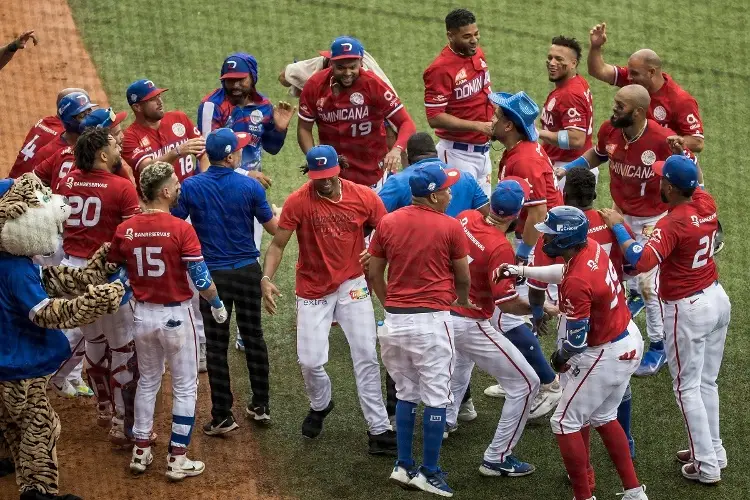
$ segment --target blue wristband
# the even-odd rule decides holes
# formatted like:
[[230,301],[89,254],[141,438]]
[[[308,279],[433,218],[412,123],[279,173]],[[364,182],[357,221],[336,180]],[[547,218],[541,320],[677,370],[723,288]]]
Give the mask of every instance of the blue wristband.
[[516,256],[524,260],[528,260],[529,255],[533,247],[529,245],[522,241],[518,245],[516,249]]
[[629,233],[623,223],[619,223],[612,227],[612,231],[615,235],[619,245],[623,245],[629,240],[634,239]]
[[212,308],[216,309],[220,309],[224,306],[218,295],[216,295],[213,299],[209,301],[210,304]]
[[570,150],[569,138],[569,134],[567,130],[560,130],[557,135],[558,145],[560,149],[566,150]]
[[584,156],[580,156],[574,160],[563,167],[567,171],[573,168],[578,167],[582,167],[587,169],[591,168],[589,163]]

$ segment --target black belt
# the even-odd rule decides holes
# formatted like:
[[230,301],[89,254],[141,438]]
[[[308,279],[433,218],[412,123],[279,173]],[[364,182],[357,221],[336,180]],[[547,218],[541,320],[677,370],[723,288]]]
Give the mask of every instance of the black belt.
[[159,305],[165,307],[180,307],[182,304],[182,302],[172,302],[164,304],[161,304],[149,303],[141,301],[137,301],[137,303],[144,304],[150,304]]
[[415,314],[426,313],[443,312],[440,310],[431,308],[423,307],[384,307],[385,311],[391,314]]
[[[698,295],[703,294],[705,289],[702,289],[684,298],[692,297]],[[709,286],[714,286],[719,284],[718,280],[716,280]],[[708,286],[707,288],[709,288]]]

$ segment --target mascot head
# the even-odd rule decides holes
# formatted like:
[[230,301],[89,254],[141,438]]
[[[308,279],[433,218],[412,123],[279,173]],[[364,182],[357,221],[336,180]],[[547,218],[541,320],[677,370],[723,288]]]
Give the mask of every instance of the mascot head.
[[17,179],[14,184],[0,199],[0,250],[14,255],[31,257],[39,255],[50,255],[57,251],[62,241],[63,225],[72,211],[64,197],[54,194],[34,174],[28,173]]

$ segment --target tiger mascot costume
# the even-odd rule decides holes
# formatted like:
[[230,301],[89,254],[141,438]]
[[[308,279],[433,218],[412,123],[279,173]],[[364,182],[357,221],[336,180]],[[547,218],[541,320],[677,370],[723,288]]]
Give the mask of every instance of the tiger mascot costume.
[[120,281],[108,282],[117,269],[114,265],[106,263],[107,245],[101,247],[84,268],[76,269],[63,266],[40,267],[32,261],[32,257],[53,254],[60,246],[63,224],[72,211],[62,196],[55,195],[32,174],[26,174],[14,182],[10,180],[0,181],[0,326],[0,441],[13,462],[5,461],[5,471],[14,467],[21,500],[75,500],[80,498],[74,495],[58,495],[58,468],[56,444],[61,428],[58,416],[51,406],[46,394],[47,379],[71,354],[69,343],[61,329],[69,329],[92,323],[100,317],[118,311],[126,289]]

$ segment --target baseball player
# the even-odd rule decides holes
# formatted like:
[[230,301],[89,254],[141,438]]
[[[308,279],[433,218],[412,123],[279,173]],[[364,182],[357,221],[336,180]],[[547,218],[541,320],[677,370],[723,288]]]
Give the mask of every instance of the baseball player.
[[[643,353],[643,339],[629,312],[617,271],[602,246],[588,236],[589,222],[582,210],[569,206],[562,206],[551,209],[544,222],[537,224],[537,229],[544,234],[543,252],[551,258],[562,257],[565,263],[543,267],[509,266],[510,274],[552,283],[559,282],[560,310],[566,317],[566,335],[550,361],[556,371],[564,373],[566,380],[562,397],[551,419],[551,424],[577,499],[592,499],[593,469],[591,465],[587,421],[599,433],[622,482],[625,500],[647,500],[644,487],[639,483],[628,448],[627,438],[616,418],[618,408]],[[501,269],[500,276],[506,276]]]
[[[594,116],[593,99],[588,83],[577,71],[582,51],[580,44],[576,39],[563,36],[554,37],[547,56],[548,79],[556,85],[549,94],[542,109],[539,139],[543,143],[545,151],[555,167],[563,166],[578,157],[592,147],[593,121]],[[558,181],[558,188],[563,191],[565,179]],[[598,178],[598,168],[591,170]]]
[[[65,224],[63,233],[64,265],[82,267],[102,244],[111,241],[118,225],[140,211],[137,194],[131,182],[114,174],[121,164],[120,149],[115,140],[106,128],[91,128],[82,133],[75,146],[75,162],[77,167],[60,184],[59,194],[66,196],[71,207],[71,214]],[[115,314],[104,316],[94,323],[80,328],[85,340],[85,355],[88,365],[87,372],[89,380],[98,400],[99,424],[110,427],[110,441],[120,445],[128,444],[131,431],[137,372],[132,365],[134,352],[132,332],[133,326],[132,308],[125,303]],[[66,372],[81,360],[74,355],[59,371],[58,376],[67,376]],[[111,417],[113,399],[116,413]],[[111,362],[107,352],[111,350]]]
[[[450,381],[454,366],[454,335],[450,311],[452,305],[477,309],[469,299],[470,281],[467,240],[458,221],[443,214],[451,200],[450,189],[460,178],[460,173],[444,164],[430,163],[417,169],[409,181],[413,197],[413,204],[386,215],[378,225],[368,250],[370,255],[369,276],[373,288],[385,310],[384,328],[379,335],[383,362],[396,383],[398,401],[396,411],[398,458],[390,476],[391,481],[405,489],[418,489],[441,496],[450,497],[454,494],[438,464],[448,408],[453,402]],[[417,467],[413,457],[412,446],[417,404],[424,402],[422,466]],[[383,276],[388,265],[388,284]]]
[[[36,162],[34,158],[38,151],[51,141],[58,137],[64,132],[65,128],[59,117],[56,114],[44,117],[37,121],[27,133],[9,174],[9,178],[17,178],[25,173],[33,171],[34,166]],[[84,89],[76,88],[66,88],[59,92],[56,99],[56,107],[58,107],[62,98],[74,92],[80,92],[88,95]]]
[[117,227],[107,259],[111,262],[125,265],[135,300],[133,337],[139,355],[137,359],[139,376],[135,403],[134,444],[130,466],[131,473],[143,473],[153,460],[150,441],[156,396],[161,384],[165,359],[170,367],[173,399],[172,410],[172,430],[168,451],[166,476],[173,482],[201,474],[205,469],[205,463],[188,459],[186,454],[195,421],[198,368],[198,340],[190,313],[192,293],[187,280],[188,274],[202,297],[210,303],[216,321],[225,322],[228,316],[202,257],[200,243],[192,226],[168,213],[176,205],[180,192],[180,185],[172,165],[164,162],[154,162],[141,170],[140,179],[144,202],[144,211],[122,223]]
[[515,279],[506,279],[496,283],[492,281],[493,271],[503,263],[515,263],[514,250],[504,234],[523,208],[526,194],[522,186],[523,179],[507,178],[498,184],[492,195],[490,213],[485,215],[476,210],[465,210],[456,217],[463,226],[469,248],[469,267],[471,275],[470,298],[480,309],[453,306],[451,310],[456,354],[455,368],[451,376],[451,391],[455,397],[447,412],[447,429],[455,427],[459,401],[468,383],[471,372],[475,363],[503,384],[506,394],[501,416],[492,442],[485,452],[479,472],[486,476],[503,476],[516,477],[528,475],[535,471],[535,466],[521,461],[511,453],[520,439],[540,385],[539,378],[521,353],[506,337],[489,324],[496,305],[504,311],[517,315],[527,315],[531,313],[528,302],[520,298],[515,288]]
[[[668,206],[659,198],[659,178],[653,174],[653,166],[656,161],[666,160],[672,153],[667,139],[673,135],[672,131],[647,118],[650,102],[649,94],[643,86],[633,84],[624,87],[615,94],[613,112],[610,119],[602,124],[597,134],[597,145],[563,168],[556,169],[556,174],[564,176],[565,171],[577,166],[594,168],[609,160],[610,180],[610,192],[616,209],[625,215],[625,219],[636,235],[636,240],[643,245],[656,224],[666,213]],[[637,278],[638,286],[645,302],[647,332],[650,342],[649,349],[635,375],[645,376],[657,373],[666,363],[663,341],[664,335],[661,306],[657,295],[656,269],[639,274]]]
[[423,74],[426,113],[428,122],[440,140],[437,145],[438,157],[450,166],[469,173],[475,177],[488,197],[491,192],[491,176],[492,167],[489,154],[492,128],[493,105],[486,99],[490,92],[490,74],[484,53],[479,46],[479,31],[474,14],[465,9],[454,9],[445,18],[448,43]]
[[[395,92],[374,73],[362,70],[361,65],[364,49],[359,40],[349,37],[339,37],[334,40],[331,47],[331,67],[313,75],[304,86],[300,98],[299,122],[297,132],[298,143],[303,152],[307,153],[315,144],[312,132],[313,126],[317,124],[320,143],[332,145],[340,155],[344,157],[348,166],[341,173],[343,179],[371,187],[377,192],[381,189],[389,172],[396,169],[401,163],[401,152],[405,149],[408,138],[416,132],[414,123]],[[399,131],[394,147],[388,150],[384,123],[385,119]]]
[[689,449],[678,452],[677,457],[683,464],[682,473],[685,478],[703,483],[717,483],[727,463],[727,456],[720,437],[718,379],[731,312],[730,300],[718,280],[718,271],[713,258],[714,250],[713,241],[717,233],[717,209],[714,199],[699,186],[699,170],[692,160],[682,155],[675,155],[653,165],[653,170],[660,180],[660,197],[669,207],[669,213],[658,222],[645,246],[638,243],[624,229],[622,216],[611,210],[602,210],[602,216],[615,233],[628,262],[641,272],[659,266],[659,294],[664,310],[664,323],[668,361],[677,402],[684,418],[689,440]]
[[277,231],[265,255],[264,272],[261,285],[267,311],[274,315],[276,311],[275,297],[280,295],[272,280],[281,262],[284,250],[293,233],[297,233],[299,247],[296,280],[297,336],[297,352],[311,408],[302,425],[303,437],[315,438],[322,432],[324,419],[334,408],[331,392],[331,382],[323,367],[328,359],[328,338],[334,313],[343,330],[350,347],[361,408],[368,424],[369,450],[371,454],[394,454],[395,438],[382,398],[379,366],[376,349],[376,326],[371,298],[359,259],[364,249],[364,231],[375,227],[385,213],[385,208],[376,194],[367,188],[341,178],[337,152],[333,147],[326,145],[311,148],[307,154],[307,174],[310,180],[286,199]]

